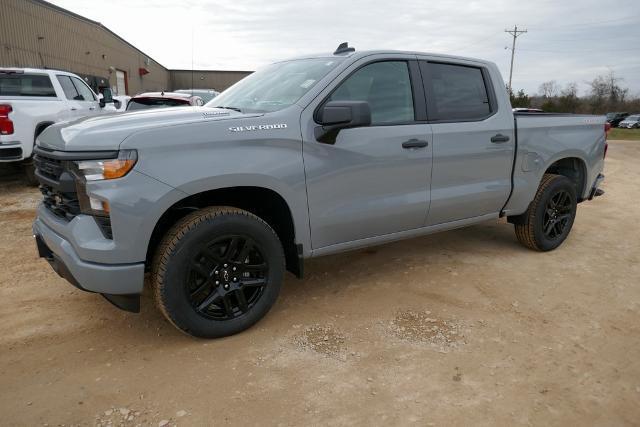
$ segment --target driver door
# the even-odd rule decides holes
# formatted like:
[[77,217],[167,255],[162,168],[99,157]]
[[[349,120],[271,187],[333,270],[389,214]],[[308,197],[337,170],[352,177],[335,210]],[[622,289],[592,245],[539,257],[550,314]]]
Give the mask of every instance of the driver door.
[[95,115],[100,113],[99,103],[94,93],[83,81],[76,77],[65,75],[56,75],[57,78],[65,94],[69,108],[68,115],[71,118],[76,118]]
[[371,60],[358,62],[347,69],[341,82],[325,91],[319,99],[324,99],[320,106],[329,101],[367,101],[373,114],[371,126],[340,130],[333,143],[323,143],[316,140],[314,130],[318,125],[313,118],[313,110],[318,104],[308,107],[303,114],[303,153],[306,177],[312,246],[314,250],[321,248],[418,228],[424,225],[428,211],[432,153],[430,124],[420,122],[424,104],[424,95],[416,61],[401,57],[397,59]]

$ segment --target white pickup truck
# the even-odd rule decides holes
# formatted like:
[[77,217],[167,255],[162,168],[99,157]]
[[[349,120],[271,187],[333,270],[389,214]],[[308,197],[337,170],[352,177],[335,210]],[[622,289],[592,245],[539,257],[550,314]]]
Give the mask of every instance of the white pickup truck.
[[31,183],[37,183],[33,171],[32,155],[35,138],[46,128],[54,123],[115,111],[112,105],[113,100],[108,89],[101,100],[79,76],[71,73],[57,70],[21,68],[0,68],[0,162],[23,162],[27,179]]

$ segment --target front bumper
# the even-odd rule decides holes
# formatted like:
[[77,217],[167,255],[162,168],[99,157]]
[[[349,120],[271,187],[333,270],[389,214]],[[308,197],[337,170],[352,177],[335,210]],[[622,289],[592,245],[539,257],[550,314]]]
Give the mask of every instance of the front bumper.
[[108,300],[120,308],[130,311],[139,311],[139,295],[142,291],[144,278],[144,263],[122,264],[103,264],[84,261],[77,254],[73,247],[66,239],[59,235],[39,218],[36,218],[33,224],[33,232],[38,250],[39,256],[45,258],[57,273],[79,289],[103,294]]

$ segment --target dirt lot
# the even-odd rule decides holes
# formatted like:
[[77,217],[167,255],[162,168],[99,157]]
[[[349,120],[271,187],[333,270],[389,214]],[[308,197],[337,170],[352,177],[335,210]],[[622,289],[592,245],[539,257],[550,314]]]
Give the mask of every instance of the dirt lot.
[[280,300],[268,316],[253,329],[231,338],[209,341],[188,338],[175,330],[161,316],[146,294],[139,316],[118,311],[99,296],[76,291],[36,257],[30,226],[39,194],[10,176],[0,178],[0,326],[0,425],[108,424],[157,425],[164,420],[182,425],[373,425],[497,425],[638,425],[640,417],[640,143],[632,141],[611,141],[606,169],[605,196],[580,206],[573,231],[565,245],[551,253],[534,253],[518,245],[511,226],[499,221],[368,250],[309,261],[303,282],[288,276]]

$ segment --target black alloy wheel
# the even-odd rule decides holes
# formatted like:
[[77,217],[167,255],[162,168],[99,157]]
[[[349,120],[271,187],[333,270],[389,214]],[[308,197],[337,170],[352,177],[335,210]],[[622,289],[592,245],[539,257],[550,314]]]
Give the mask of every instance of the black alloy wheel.
[[196,311],[201,315],[207,318],[217,320],[229,320],[243,315],[253,308],[262,296],[265,288],[268,284],[268,267],[263,254],[264,249],[248,236],[234,235],[228,235],[216,238],[206,245],[193,258],[187,274],[186,286],[189,300]]
[[543,233],[550,241],[563,235],[568,224],[572,219],[572,198],[568,191],[564,190],[559,190],[549,198],[543,219]]
[[249,212],[231,207],[207,207],[193,212],[177,222],[166,234],[155,253],[151,271],[157,305],[166,318],[175,326],[184,332],[197,337],[210,338],[228,336],[245,330],[264,317],[274,304],[279,293],[285,270],[284,250],[277,234],[264,220]]

